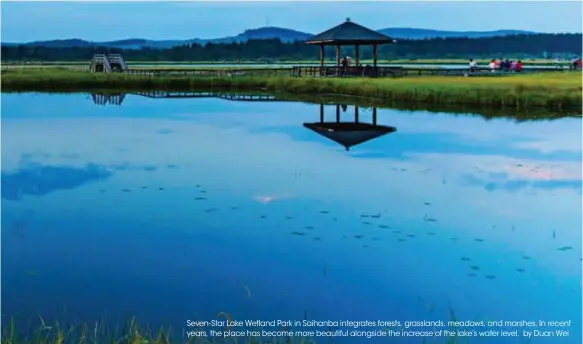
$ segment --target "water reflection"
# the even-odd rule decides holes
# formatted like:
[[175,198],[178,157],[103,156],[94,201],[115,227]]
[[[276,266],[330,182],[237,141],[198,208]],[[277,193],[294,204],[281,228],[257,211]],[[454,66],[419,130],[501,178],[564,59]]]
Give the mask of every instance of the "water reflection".
[[[5,315],[15,314],[25,321],[39,316],[61,320],[56,310],[66,304],[70,317],[90,321],[129,315],[160,325],[184,326],[184,319],[214,320],[218,312],[227,311],[238,319],[296,319],[307,313],[309,319],[448,319],[451,308],[459,319],[570,319],[581,324],[581,195],[575,184],[581,182],[581,119],[518,122],[498,118],[487,122],[478,117],[382,109],[293,102],[235,102],[216,97],[172,99],[127,95],[121,108],[95,106],[81,95],[2,95],[2,177],[12,185],[2,203],[2,223],[11,235],[2,237],[2,310]],[[337,150],[337,143],[303,124],[360,123],[380,127],[381,118],[399,131],[370,140],[347,153]],[[61,190],[38,197],[19,197],[36,189]],[[581,343],[580,327],[576,325],[565,343]],[[69,179],[77,181],[75,188],[57,188]],[[495,338],[494,344],[514,343],[512,339]],[[344,338],[345,344],[362,343],[354,338]],[[349,147],[357,140],[340,142]],[[102,180],[97,172],[108,170]]]
[[396,128],[377,124],[377,107],[372,107],[372,124],[360,121],[359,114],[359,105],[354,105],[354,122],[341,122],[340,108],[346,113],[348,106],[344,104],[335,104],[336,116],[334,122],[325,122],[325,117],[324,104],[320,104],[320,118],[319,122],[309,123],[303,123],[305,127],[331,140],[336,142],[345,147],[346,151],[349,151],[351,147],[396,131]]
[[[319,103],[319,122],[304,122],[303,126],[322,136],[343,146],[347,152],[352,147],[396,131],[395,127],[382,125],[377,123],[377,107],[372,107],[372,114],[371,123],[362,120],[359,115],[359,105],[350,105],[353,109],[354,113],[353,121],[341,121],[341,112],[347,112],[349,108],[349,104],[335,104],[335,121],[325,121],[325,103]],[[135,92],[134,95],[156,99],[183,98],[216,98],[233,101],[285,101],[273,95],[269,94],[256,94],[234,93],[201,91],[187,92],[153,91],[147,91],[145,92]],[[110,104],[118,106],[122,104],[126,94],[110,94],[92,93],[91,97],[96,105],[105,105]],[[157,131],[161,134],[165,134],[169,133],[167,129],[161,129]]]
[[91,98],[94,104],[97,105],[104,106],[108,105],[121,106],[125,98],[126,94],[124,93],[111,94],[107,93],[92,93]]
[[55,166],[49,166],[36,163],[28,163],[21,166],[15,172],[1,172],[1,195],[2,199],[13,200],[19,200],[25,195],[42,196],[58,190],[72,189],[91,182],[101,181],[111,177],[113,173],[102,166],[90,163],[83,167]]
[[[220,92],[198,91],[181,92],[171,91],[143,91],[139,92],[129,93],[144,97],[156,99],[169,98],[216,98],[234,101],[283,101],[272,94],[240,93]],[[91,98],[95,105],[113,105],[120,106],[123,102],[127,93],[91,93]]]
[[348,104],[371,107],[388,107],[411,111],[428,111],[436,113],[448,112],[454,115],[478,115],[488,120],[495,118],[511,118],[518,121],[545,120],[554,120],[562,118],[581,118],[581,108],[575,108],[569,109],[562,113],[554,113],[541,109],[526,111],[520,111],[462,105],[452,105],[417,103],[418,102],[396,103],[392,102],[388,104],[384,103],[382,99],[357,98],[338,95],[301,95],[288,95],[280,94],[276,95],[265,93],[240,93],[209,91],[163,91],[158,90],[127,93],[92,93],[90,96],[94,104],[103,106],[108,105],[121,106],[127,94],[154,99],[194,99],[215,98],[233,101],[277,102],[302,101],[311,103],[340,104],[345,113]]

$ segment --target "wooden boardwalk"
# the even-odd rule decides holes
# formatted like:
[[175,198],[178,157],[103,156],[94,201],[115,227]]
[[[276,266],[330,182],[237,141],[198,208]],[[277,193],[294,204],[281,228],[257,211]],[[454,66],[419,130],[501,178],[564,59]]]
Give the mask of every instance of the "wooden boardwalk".
[[[502,72],[497,70],[493,72],[488,68],[479,67],[472,70],[465,67],[458,68],[420,67],[416,68],[408,67],[387,67],[383,66],[375,68],[371,67],[349,67],[344,69],[333,66],[326,66],[322,68],[318,66],[295,66],[291,67],[257,68],[239,68],[233,69],[220,67],[216,68],[128,68],[124,70],[117,69],[114,73],[130,75],[156,77],[265,77],[378,77],[387,78],[425,76],[468,76],[495,77],[512,75],[517,72]],[[519,73],[524,74],[558,72],[570,72],[572,69],[545,67],[525,68]],[[71,66],[66,68],[73,71],[84,72],[91,72],[90,66]],[[2,66],[3,71],[29,67]],[[40,69],[51,69],[55,67],[36,67]]]
[[[497,71],[493,72],[488,68],[478,68],[472,69],[464,67],[458,68],[434,68],[386,67],[350,67],[346,68],[331,66],[322,68],[318,66],[293,66],[295,67],[267,68],[257,68],[229,69],[225,68],[207,69],[190,68],[162,69],[153,69],[131,68],[124,72],[131,75],[143,75],[156,77],[173,76],[214,77],[273,77],[277,76],[306,77],[372,77],[391,78],[413,76],[474,76],[491,77],[506,76],[518,73],[511,71]],[[559,71],[568,72],[572,70],[566,69],[548,68],[526,68],[519,72],[523,74],[556,72]]]
[[247,68],[240,69],[218,68],[211,68],[207,69],[197,68],[157,68],[159,69],[133,68],[129,69],[124,73],[132,75],[140,75],[160,77],[167,76],[187,76],[210,77],[230,77],[253,76],[286,76],[290,75],[291,66],[284,68]]

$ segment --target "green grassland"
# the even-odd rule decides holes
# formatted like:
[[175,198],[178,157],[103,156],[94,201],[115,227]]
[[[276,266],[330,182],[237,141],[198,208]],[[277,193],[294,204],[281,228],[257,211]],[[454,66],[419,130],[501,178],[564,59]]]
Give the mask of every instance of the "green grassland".
[[110,73],[89,73],[58,68],[38,69],[23,68],[3,71],[1,81],[2,91],[42,91],[65,92],[104,90],[119,91],[163,90],[186,91],[190,90],[217,89],[235,91],[256,91],[279,92],[300,95],[326,94],[331,95],[354,96],[383,99],[385,103],[396,103],[411,102],[432,105],[468,105],[489,108],[509,108],[518,110],[543,109],[550,111],[563,111],[567,109],[581,109],[582,99],[582,72],[554,72],[519,74],[495,77],[431,76],[414,76],[399,78],[298,78],[258,73],[215,77],[207,76],[165,75],[153,76]]

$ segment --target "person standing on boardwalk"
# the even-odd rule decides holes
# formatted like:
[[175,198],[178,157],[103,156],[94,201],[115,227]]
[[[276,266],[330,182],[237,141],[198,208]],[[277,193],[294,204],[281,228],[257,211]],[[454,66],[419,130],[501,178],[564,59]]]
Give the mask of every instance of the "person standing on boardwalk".
[[497,68],[497,64],[495,59],[492,59],[490,63],[489,62],[489,67],[491,71],[491,72],[495,72],[496,68]]
[[469,64],[470,72],[474,72],[476,69],[477,68],[477,64],[475,60],[471,59],[469,59]]
[[347,68],[348,62],[347,57],[343,57],[341,60],[341,64],[342,68],[341,73],[342,77],[345,73]]

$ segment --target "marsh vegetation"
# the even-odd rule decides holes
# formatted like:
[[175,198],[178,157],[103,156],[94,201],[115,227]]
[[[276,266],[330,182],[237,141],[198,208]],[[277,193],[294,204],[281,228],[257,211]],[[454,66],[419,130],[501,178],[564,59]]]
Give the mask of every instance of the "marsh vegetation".
[[382,99],[386,102],[419,103],[428,105],[469,106],[477,106],[487,108],[508,108],[516,110],[530,110],[543,109],[547,111],[562,111],[580,108],[582,100],[581,72],[565,72],[484,77],[425,76],[419,77],[367,79],[363,78],[297,78],[256,74],[218,77],[169,75],[165,76],[154,76],[119,74],[100,74],[72,71],[65,69],[24,69],[6,70],[2,73],[2,91],[77,91],[108,90],[130,91],[135,90],[190,90],[199,89],[248,90],[278,92],[300,95],[340,95]]

